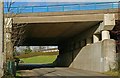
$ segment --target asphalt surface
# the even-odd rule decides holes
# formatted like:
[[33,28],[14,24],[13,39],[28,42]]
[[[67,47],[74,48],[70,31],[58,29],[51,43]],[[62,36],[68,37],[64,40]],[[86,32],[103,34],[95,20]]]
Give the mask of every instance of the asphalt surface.
[[17,69],[20,70],[31,70],[37,68],[47,68],[45,67],[51,68],[55,67],[52,63],[46,64],[35,64],[29,63],[31,64],[27,63],[22,63],[18,65]]
[[[56,67],[52,68],[38,68],[30,70],[21,70],[17,71],[22,75],[18,77],[15,78],[106,78],[110,76],[108,76],[100,73],[88,71],[78,69],[70,68],[62,68],[64,67],[60,68],[61,67],[57,68],[59,67]],[[109,77],[112,78],[114,77]]]

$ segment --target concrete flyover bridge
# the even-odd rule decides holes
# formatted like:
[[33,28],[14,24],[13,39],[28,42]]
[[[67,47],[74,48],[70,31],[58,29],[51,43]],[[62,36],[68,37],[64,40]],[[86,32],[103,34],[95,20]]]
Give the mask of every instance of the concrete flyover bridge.
[[12,31],[10,32],[6,32],[7,36],[6,39],[8,39],[9,45],[7,44],[10,48],[6,48],[10,51],[12,50],[13,46],[40,46],[44,45],[49,46],[58,46],[59,52],[60,50],[59,55],[55,61],[53,62],[58,66],[67,67],[80,69],[92,71],[103,72],[110,70],[115,68],[116,51],[116,47],[115,40],[111,38],[110,32],[116,25],[116,21],[120,21],[118,19],[118,12],[119,10],[115,8],[110,8],[110,9],[90,10],[69,11],[59,12],[42,12],[26,13],[16,14],[18,15],[13,14],[12,13],[11,18],[6,17],[11,15],[7,14],[5,16],[5,20],[10,20],[9,24],[5,24],[6,30],[4,31]]

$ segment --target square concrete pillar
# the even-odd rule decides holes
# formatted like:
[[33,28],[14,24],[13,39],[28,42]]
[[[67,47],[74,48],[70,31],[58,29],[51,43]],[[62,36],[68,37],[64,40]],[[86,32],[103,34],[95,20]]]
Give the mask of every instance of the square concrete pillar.
[[104,30],[103,32],[102,30],[102,40],[109,39],[110,39],[110,35],[109,31]]

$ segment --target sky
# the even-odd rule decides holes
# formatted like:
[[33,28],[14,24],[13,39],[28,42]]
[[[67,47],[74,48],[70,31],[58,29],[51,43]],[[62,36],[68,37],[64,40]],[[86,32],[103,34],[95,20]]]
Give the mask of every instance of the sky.
[[[58,4],[71,3],[75,2],[73,3],[77,2],[75,3],[81,2],[79,3],[86,2],[117,2],[120,0],[4,0],[5,4],[6,4],[6,2],[14,2],[13,6],[24,6],[22,5],[31,6],[44,5]],[[1,0],[1,1],[2,1],[3,0]],[[5,5],[5,6],[6,6],[6,5]]]
[[[115,4],[109,3],[103,3],[102,1],[102,4],[97,4],[97,5],[93,3],[98,3],[96,2],[90,2],[93,4],[88,4],[88,2],[16,2],[13,4],[12,5],[13,8],[11,8],[12,10],[12,12],[17,13],[26,13],[30,12],[28,13],[33,12],[61,12],[65,11],[80,10],[91,10],[102,9],[117,8],[118,8],[118,4],[114,3]],[[7,8],[5,8],[4,11],[6,14],[7,12]],[[6,3],[4,3],[4,7],[8,7],[7,6]],[[31,6],[35,6],[35,7],[33,7]],[[36,6],[40,6],[38,7],[36,7]],[[55,6],[50,6],[53,5]],[[67,3],[67,7],[66,5]],[[64,9],[63,7],[64,5]]]
[[[118,0],[90,0],[92,1],[88,0],[4,0],[6,2],[7,1],[11,1],[15,2],[13,1],[18,2],[107,2],[120,1]],[[2,1],[4,1],[2,0],[0,0]]]

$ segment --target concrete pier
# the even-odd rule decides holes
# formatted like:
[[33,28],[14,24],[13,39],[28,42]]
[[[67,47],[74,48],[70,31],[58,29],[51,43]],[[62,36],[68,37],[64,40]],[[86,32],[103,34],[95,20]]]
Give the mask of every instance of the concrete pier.
[[102,30],[102,40],[109,39],[110,39],[110,35],[109,31],[104,30],[103,32]]
[[3,76],[3,2],[0,1],[0,78]]

